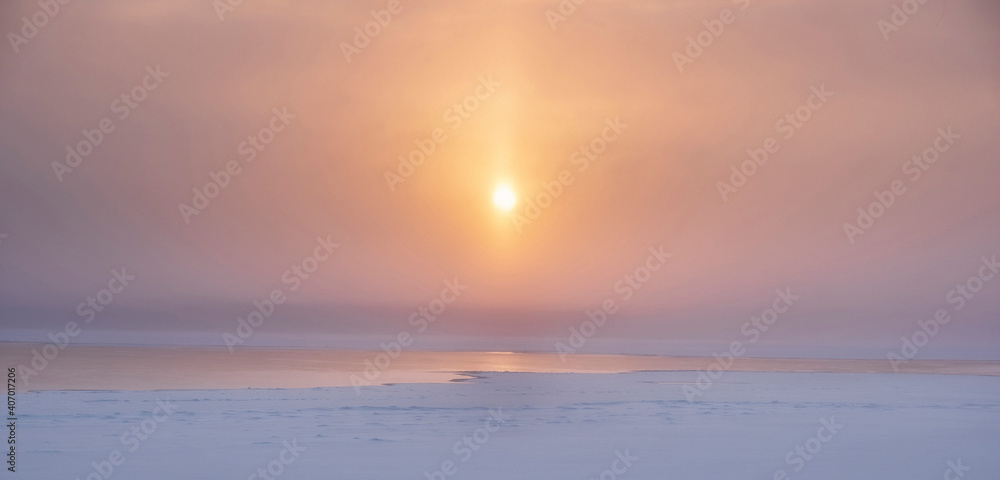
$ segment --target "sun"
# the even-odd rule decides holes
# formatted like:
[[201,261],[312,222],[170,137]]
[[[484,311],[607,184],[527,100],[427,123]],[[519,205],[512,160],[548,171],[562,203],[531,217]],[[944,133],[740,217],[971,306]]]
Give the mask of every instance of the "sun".
[[493,203],[498,208],[505,211],[510,211],[517,203],[516,195],[508,185],[501,185],[496,188],[493,197]]

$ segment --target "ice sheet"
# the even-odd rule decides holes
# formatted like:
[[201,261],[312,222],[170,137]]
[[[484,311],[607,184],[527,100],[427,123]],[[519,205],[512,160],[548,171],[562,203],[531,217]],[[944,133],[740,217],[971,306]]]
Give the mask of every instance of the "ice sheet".
[[[836,479],[875,478],[938,479],[958,460],[966,479],[995,478],[1000,470],[1000,378],[986,376],[837,373],[726,373],[694,403],[686,400],[681,388],[694,381],[693,372],[641,372],[612,374],[581,373],[486,373],[464,382],[367,387],[358,396],[353,388],[123,391],[45,391],[19,395],[18,479],[87,479],[117,449],[125,461],[111,472],[110,478],[134,479],[265,478],[254,473],[272,463],[272,478],[331,479],[579,479],[602,478],[639,479],[772,479],[780,469],[790,478]],[[141,433],[144,423],[152,431],[133,452],[137,436],[123,434],[135,426]],[[157,409],[158,401],[168,401],[169,414]],[[843,426],[820,432],[825,422]],[[465,436],[477,450],[461,444]],[[798,445],[810,459],[794,453]],[[287,449],[294,440],[296,457]]]

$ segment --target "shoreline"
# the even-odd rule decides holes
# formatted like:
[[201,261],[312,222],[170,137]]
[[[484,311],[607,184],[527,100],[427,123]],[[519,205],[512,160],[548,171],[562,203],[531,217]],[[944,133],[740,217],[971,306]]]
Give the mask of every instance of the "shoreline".
[[911,360],[895,369],[888,360],[737,357],[733,358],[574,354],[566,356],[565,363],[558,354],[498,352],[471,352],[403,350],[390,357],[386,352],[367,350],[268,349],[238,349],[231,354],[224,348],[168,346],[150,347],[122,346],[70,346],[49,359],[34,355],[42,344],[7,343],[0,351],[0,361],[6,367],[16,367],[23,391],[136,390],[237,390],[249,388],[312,388],[354,386],[360,379],[366,385],[464,382],[481,373],[606,373],[691,372],[692,384],[702,375],[726,372],[913,374],[936,375],[1000,376],[1000,362],[975,360]]

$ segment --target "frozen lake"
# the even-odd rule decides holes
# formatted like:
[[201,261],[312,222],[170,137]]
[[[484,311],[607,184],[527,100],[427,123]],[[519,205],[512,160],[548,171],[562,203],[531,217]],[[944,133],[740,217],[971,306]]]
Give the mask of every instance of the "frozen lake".
[[[19,396],[19,479],[97,479],[99,469],[121,479],[229,478],[372,479],[581,479],[602,478],[641,479],[800,478],[823,479],[872,478],[939,479],[954,464],[970,479],[996,478],[1000,464],[1000,378],[987,376],[729,372],[696,402],[687,401],[679,386],[691,380],[692,372],[644,372],[619,374],[497,373],[462,382],[369,387],[359,397],[352,388],[149,391],[42,391]],[[112,468],[109,458],[122,462]]]
[[[242,351],[233,354],[215,349],[103,349],[69,348],[34,378],[35,391],[17,395],[17,477],[27,479],[126,479],[223,478],[264,480],[274,478],[375,480],[394,479],[749,479],[942,478],[996,478],[1000,465],[1000,376],[955,374],[964,368],[982,372],[991,369],[989,362],[907,364],[953,374],[837,372],[849,368],[887,369],[888,362],[842,362],[739,359],[733,367],[760,371],[722,373],[691,402],[684,393],[713,359],[596,356],[571,359],[565,364],[555,355],[405,352],[379,380],[398,377],[410,383],[364,387],[359,391],[343,380],[364,370],[364,360],[378,352]],[[4,350],[5,362],[25,353]],[[319,382],[345,385],[296,388]]]

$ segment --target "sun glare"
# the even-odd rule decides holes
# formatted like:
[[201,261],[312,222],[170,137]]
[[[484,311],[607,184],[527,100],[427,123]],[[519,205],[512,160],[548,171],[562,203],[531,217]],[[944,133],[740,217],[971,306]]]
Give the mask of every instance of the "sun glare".
[[493,200],[496,207],[502,210],[507,211],[511,210],[515,205],[517,200],[513,191],[507,185],[502,185],[497,187],[494,193]]

